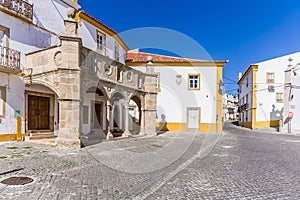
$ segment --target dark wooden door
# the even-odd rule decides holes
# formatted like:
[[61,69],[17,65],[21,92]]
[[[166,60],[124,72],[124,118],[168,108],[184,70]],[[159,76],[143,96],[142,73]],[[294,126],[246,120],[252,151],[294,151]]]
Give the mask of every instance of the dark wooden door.
[[49,97],[44,97],[28,95],[28,129],[31,130],[38,130],[49,129]]

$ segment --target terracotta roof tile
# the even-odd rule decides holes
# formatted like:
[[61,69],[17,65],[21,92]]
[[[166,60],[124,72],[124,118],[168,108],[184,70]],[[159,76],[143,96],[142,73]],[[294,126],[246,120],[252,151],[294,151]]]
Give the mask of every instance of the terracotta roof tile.
[[131,51],[127,52],[127,62],[147,62],[149,56],[152,56],[153,62],[228,62],[226,61],[221,61],[203,60],[187,58],[176,57],[172,56],[168,56],[156,54],[147,53],[143,52],[135,51]]

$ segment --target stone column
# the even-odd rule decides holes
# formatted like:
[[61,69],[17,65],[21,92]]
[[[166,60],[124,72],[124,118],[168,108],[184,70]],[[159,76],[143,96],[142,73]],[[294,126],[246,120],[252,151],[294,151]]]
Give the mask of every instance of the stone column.
[[111,110],[112,107],[110,101],[107,101],[107,113],[106,111],[107,117],[107,122],[108,120],[107,127],[107,137],[106,137],[108,140],[113,139],[113,135],[110,130],[111,130],[111,112],[112,108]]
[[129,101],[127,100],[126,99],[124,105],[125,103],[125,130],[123,134],[121,135],[127,137],[132,135],[129,130]]
[[144,100],[145,100],[143,96],[141,98],[141,113],[140,117],[141,115],[140,122],[140,130],[139,135],[143,135],[147,134],[145,132],[145,107]]
[[80,58],[81,44],[81,38],[77,38],[77,22],[68,20],[65,20],[66,31],[64,35],[60,36],[61,44],[60,50],[62,55],[61,58],[61,64],[58,69],[58,76],[57,74],[59,85],[58,84],[59,100],[59,132],[58,136],[56,140],[57,145],[69,147],[73,147],[80,148],[80,144],[81,120],[81,85],[80,87],[81,79]]
[[154,66],[152,62],[152,58],[150,55],[148,58],[148,63],[146,67],[146,74],[144,86],[145,90],[144,108],[144,112],[145,132],[148,135],[157,135],[156,128],[156,117],[157,107],[156,109],[157,103],[157,94],[159,90],[159,83],[157,83],[157,79],[160,80],[156,77],[158,76],[154,71]]
[[59,132],[58,136],[56,140],[56,144],[60,146],[80,148],[80,138],[79,140],[80,134],[80,101],[64,99],[59,99]]

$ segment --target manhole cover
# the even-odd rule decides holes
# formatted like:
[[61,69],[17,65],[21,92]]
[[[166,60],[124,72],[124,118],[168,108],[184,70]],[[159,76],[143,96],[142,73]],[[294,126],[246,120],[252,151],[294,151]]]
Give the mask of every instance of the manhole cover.
[[11,177],[6,179],[2,181],[0,182],[7,185],[23,185],[33,182],[33,179],[28,177]]

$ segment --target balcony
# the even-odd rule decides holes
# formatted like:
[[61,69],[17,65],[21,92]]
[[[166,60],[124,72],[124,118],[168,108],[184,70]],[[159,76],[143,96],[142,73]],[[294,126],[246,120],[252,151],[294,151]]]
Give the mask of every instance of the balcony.
[[17,74],[17,73],[21,72],[20,65],[20,57],[21,53],[18,51],[6,47],[0,46],[0,72],[13,73]]
[[0,5],[5,8],[11,11],[15,12],[15,13],[24,17],[31,20],[33,19],[33,5],[30,4],[22,0],[0,0]]

